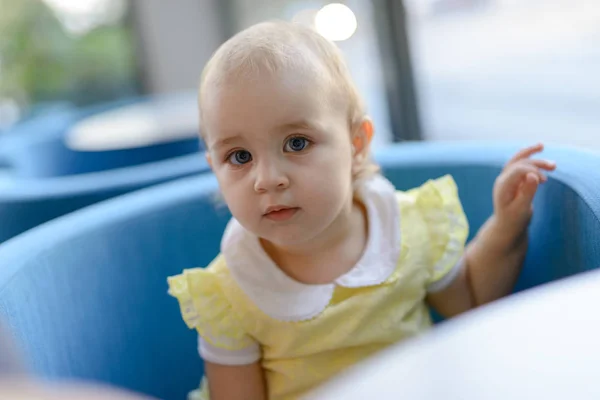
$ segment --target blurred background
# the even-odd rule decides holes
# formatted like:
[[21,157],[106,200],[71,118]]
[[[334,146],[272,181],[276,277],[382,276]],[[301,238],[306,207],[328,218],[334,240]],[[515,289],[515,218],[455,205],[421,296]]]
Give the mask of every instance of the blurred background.
[[[451,144],[390,146],[387,162],[395,182],[405,189],[448,171],[457,177],[473,229],[490,215],[493,182],[505,160],[512,141],[557,144],[549,153],[558,157],[560,178],[546,185],[536,204],[538,219],[531,225],[537,235],[522,288],[598,267],[599,245],[598,156],[586,150],[600,151],[600,0],[349,0],[336,2],[313,0],[0,0],[0,315],[42,376],[90,378],[166,398],[181,398],[199,381],[200,361],[189,349],[196,346],[195,338],[185,330],[173,302],[166,296],[165,277],[209,262],[217,251],[226,216],[205,195],[216,191],[198,139],[197,88],[202,68],[219,45],[237,32],[257,22],[277,18],[309,25],[341,47],[376,128],[374,148],[383,148],[393,142],[444,141]],[[28,231],[42,224],[104,200],[162,183],[156,188],[135,193]],[[0,370],[15,370],[0,349]],[[205,173],[196,180],[179,179]]]
[[125,98],[195,90],[203,65],[220,43],[239,30],[264,19],[281,18],[313,25],[319,32],[337,42],[344,52],[378,129],[376,147],[395,140],[523,139],[600,148],[600,1],[592,0],[352,0],[334,4],[315,0],[181,0],[168,2],[157,0],[0,0],[0,131],[6,132],[16,123],[60,104],[84,107]]

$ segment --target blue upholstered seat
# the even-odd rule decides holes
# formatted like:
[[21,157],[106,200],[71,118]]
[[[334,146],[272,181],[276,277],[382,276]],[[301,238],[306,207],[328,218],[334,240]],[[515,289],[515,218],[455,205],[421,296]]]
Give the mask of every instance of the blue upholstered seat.
[[[182,324],[176,301],[167,295],[166,277],[187,268],[206,265],[217,253],[221,234],[228,217],[227,210],[215,203],[216,180],[208,174],[160,185],[100,203],[40,226],[0,246],[0,317],[13,332],[33,370],[47,377],[78,377],[108,382],[166,399],[181,399],[199,382],[202,366],[195,350],[195,335]],[[559,167],[540,191],[535,203],[536,213],[531,225],[531,245],[519,286],[520,290],[595,268],[600,264],[600,156],[580,150],[553,148],[545,154],[558,162]],[[430,179],[450,172],[458,183],[465,208],[474,233],[492,210],[491,191],[495,177],[516,147],[508,145],[497,146],[486,143],[448,144],[423,143],[391,146],[376,155],[386,174],[400,189],[412,187]]]

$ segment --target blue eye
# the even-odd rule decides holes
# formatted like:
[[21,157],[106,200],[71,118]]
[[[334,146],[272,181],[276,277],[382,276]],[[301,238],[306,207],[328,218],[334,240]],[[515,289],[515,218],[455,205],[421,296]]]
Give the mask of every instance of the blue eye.
[[252,156],[251,155],[248,151],[244,150],[239,150],[234,152],[229,155],[228,159],[231,164],[238,165],[242,165],[247,163],[251,161],[252,160]]
[[289,152],[299,152],[306,149],[309,145],[310,143],[306,138],[300,137],[292,137],[286,142],[284,147],[284,151]]

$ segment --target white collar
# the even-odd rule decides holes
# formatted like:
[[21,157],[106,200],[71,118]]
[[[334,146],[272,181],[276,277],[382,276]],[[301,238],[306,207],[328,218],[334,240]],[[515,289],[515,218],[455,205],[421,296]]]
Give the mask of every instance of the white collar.
[[348,272],[330,284],[310,285],[301,283],[291,278],[278,268],[262,248],[257,237],[246,230],[232,217],[225,231],[221,244],[221,252],[234,279],[243,292],[254,302],[257,307],[270,317],[285,321],[299,321],[313,318],[322,312],[330,302],[336,285],[346,287],[361,287],[381,284],[387,280],[395,270],[400,253],[400,226],[398,205],[393,185],[382,176],[377,175],[360,183],[357,194],[366,206],[369,223],[369,238],[364,252],[357,264]]

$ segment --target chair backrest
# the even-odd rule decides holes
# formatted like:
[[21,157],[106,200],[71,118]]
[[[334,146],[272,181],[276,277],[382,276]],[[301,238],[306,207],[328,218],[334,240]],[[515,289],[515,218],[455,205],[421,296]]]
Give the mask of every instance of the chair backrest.
[[74,107],[57,107],[29,119],[12,127],[0,137],[0,165],[9,165],[16,178],[43,178],[88,173],[149,163],[197,152],[202,146],[198,138],[196,125],[190,127],[189,135],[180,137],[175,140],[142,145],[136,147],[98,151],[86,151],[70,148],[67,144],[66,136],[73,127],[89,118],[98,116],[131,106],[165,107],[171,103],[175,103],[171,108],[188,103],[196,98],[184,93],[177,93],[168,95],[125,99],[79,109]]
[[[534,216],[529,227],[530,243],[526,260],[515,290],[518,291],[600,267],[600,154],[580,149],[560,147],[548,147],[541,156],[556,161],[559,168],[549,176],[549,181],[541,186],[534,202]],[[479,228],[493,212],[492,191],[495,179],[506,163],[519,148],[519,144],[508,144],[481,142],[446,143],[426,142],[393,147],[380,153],[378,158],[385,172],[400,190],[413,187],[431,178],[449,173],[453,175],[458,185],[460,194],[470,225],[470,239],[474,236]]]
[[31,228],[55,218],[94,203],[132,191],[179,178],[209,171],[208,165],[202,154],[193,154],[137,166],[72,176],[40,179],[19,179],[3,178],[0,182],[0,243]]
[[177,273],[182,269],[207,264],[218,250],[220,235],[228,218],[227,211],[215,212],[212,194],[216,189],[216,183],[210,175],[199,178],[190,178],[127,197],[88,208],[46,224],[0,246],[0,316],[13,331],[16,341],[22,345],[34,371],[50,377],[76,377],[103,381],[166,399],[184,398],[187,391],[199,383],[202,362],[194,355],[195,337],[182,326],[176,306],[166,293],[166,276]]
[[[166,399],[183,398],[199,381],[203,367],[196,353],[196,337],[182,323],[176,302],[166,294],[166,277],[187,268],[206,265],[218,252],[220,237],[229,216],[227,210],[215,203],[217,184],[213,175],[188,178],[147,189],[98,204],[43,225],[0,246],[0,317],[14,333],[34,371],[49,377],[77,377],[103,381]],[[600,263],[600,212],[598,178],[591,166],[599,163],[599,156],[579,151],[555,149],[548,152],[559,164],[559,169],[541,190],[535,204],[537,210],[531,226],[531,247],[519,285],[522,289],[594,268]],[[491,147],[487,144],[460,145],[418,144],[392,146],[376,155],[386,175],[401,189],[412,187],[430,179],[451,172],[460,186],[460,193],[474,233],[491,211],[491,189],[496,176],[516,146]]]

